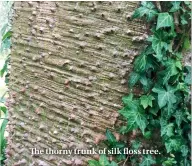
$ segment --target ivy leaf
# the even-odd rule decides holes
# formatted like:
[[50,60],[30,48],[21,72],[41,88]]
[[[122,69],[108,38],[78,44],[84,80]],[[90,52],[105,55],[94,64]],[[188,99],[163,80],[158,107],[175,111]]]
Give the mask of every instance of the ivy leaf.
[[101,154],[100,157],[99,162],[100,166],[108,166],[109,164],[109,162],[106,156],[107,155]]
[[187,156],[187,155],[189,151],[187,146],[186,145],[182,145],[181,148],[182,155],[183,157]]
[[188,94],[189,90],[189,86],[185,83],[182,82],[181,84],[180,81],[177,85],[177,90],[185,92]]
[[185,66],[185,68],[187,71],[187,73],[185,77],[184,82],[190,85],[191,84],[192,84],[191,71],[191,67],[189,66]]
[[131,149],[138,150],[140,147],[141,146],[141,142],[137,140],[132,140],[131,145]]
[[185,15],[182,15],[180,16],[181,20],[181,24],[184,25],[188,24],[188,23],[185,17],[183,16]]
[[101,166],[98,161],[94,160],[89,160],[88,162],[89,166]]
[[107,129],[106,130],[106,137],[109,142],[109,143],[113,144],[113,143],[117,142],[115,137],[111,131]]
[[161,87],[154,87],[152,90],[153,92],[158,93],[158,104],[160,108],[160,109],[166,105],[168,106],[168,115],[170,114],[170,110],[173,104],[176,103],[177,100],[175,99],[177,99],[174,93],[175,93],[175,89],[170,86],[167,86],[167,89],[165,89]]
[[140,98],[140,102],[141,104],[144,108],[145,109],[149,106],[153,107],[152,106],[152,100],[156,99],[151,95],[146,96],[148,95],[142,95]]
[[168,158],[167,160],[163,162],[163,166],[172,166],[176,164],[178,162],[174,160],[176,159],[172,158]]
[[132,128],[128,127],[131,125],[130,124],[128,125],[127,123],[127,126],[122,126],[119,131],[121,134],[124,134],[134,129],[134,127],[137,128],[137,126],[133,126]]
[[175,12],[180,9],[180,6],[181,2],[177,1],[173,1],[172,3],[171,1],[172,7],[170,10],[170,12]]
[[167,124],[169,125],[165,125],[161,123],[161,136],[162,136],[166,135],[164,136],[170,137],[174,135],[173,131],[174,127],[174,124],[172,123]]
[[147,119],[143,109],[140,107],[138,102],[137,101],[133,101],[131,102],[135,103],[134,110],[133,107],[128,107],[128,106],[123,108],[123,109],[118,112],[125,117],[128,121],[128,124],[126,130],[127,132],[139,127],[144,135],[144,131],[147,125]]
[[145,15],[147,19],[147,21],[149,21],[153,19],[153,17],[157,15],[157,10],[156,10],[154,5],[150,2],[144,2],[144,0],[141,4],[141,5],[142,6],[135,10],[135,11],[132,17],[133,19],[136,18],[137,18],[141,17]]
[[147,62],[147,55],[143,53],[137,57],[134,63],[134,70],[141,73],[142,72],[144,72],[146,68]]
[[111,166],[118,166],[117,163],[116,164],[113,160],[110,165]]
[[153,36],[151,37],[152,47],[156,54],[157,55],[154,55],[159,61],[162,60],[163,56],[162,51],[164,49],[166,50],[168,47],[167,42],[165,42],[167,39],[166,34],[164,34],[164,32],[160,30],[159,31],[155,31]]
[[141,164],[138,166],[150,166],[154,164],[156,164],[156,162],[152,157],[151,155],[148,155],[144,156],[144,157]]
[[175,117],[177,126],[180,127],[181,123],[183,119],[184,114],[183,113],[181,110],[177,110],[173,116]]
[[148,54],[149,52],[149,50],[146,50],[143,52],[138,56],[137,57],[134,62],[134,71],[138,72],[140,74],[144,74],[142,73],[149,69],[151,68],[154,69],[157,67],[157,63],[155,63],[154,57],[152,55]]
[[123,126],[120,130],[120,134],[121,133],[123,134],[133,130],[134,129],[138,128],[138,126],[136,122],[136,118],[135,120],[134,117],[130,114],[134,111],[130,111],[129,108],[125,107],[119,111],[120,114],[128,120],[127,126]]
[[121,154],[116,156],[117,161],[121,161],[126,159],[126,155],[125,154]]
[[149,112],[156,116],[157,116],[157,114],[159,110],[159,109],[158,105],[157,105],[153,106],[153,107],[149,109]]
[[168,153],[174,150],[174,151],[178,151],[180,148],[181,144],[181,140],[179,138],[175,138],[171,139],[172,138],[168,139],[165,143],[165,146]]
[[132,71],[134,72],[131,72],[130,76],[128,81],[129,87],[133,87],[138,81],[140,77],[140,74],[136,72]]
[[145,132],[144,136],[146,139],[150,139],[152,135],[151,131],[146,131],[148,132]]
[[171,15],[170,16],[168,12],[164,12],[166,13],[159,13],[158,16],[157,25],[156,30],[160,29],[158,28],[167,27],[173,27],[174,26],[173,21],[173,17]]
[[178,61],[171,59],[167,59],[169,60],[165,63],[166,69],[159,73],[163,75],[163,85],[165,85],[169,80],[171,76],[174,76],[179,73],[178,69],[180,69],[181,71],[182,67],[182,63],[181,65],[180,61]]
[[189,50],[191,47],[191,43],[189,37],[190,36],[185,35],[183,45],[183,49],[185,50]]
[[148,78],[144,75],[143,74],[140,78],[140,83],[141,83],[143,87],[142,88],[145,93],[149,91],[151,88],[153,84],[152,80]]
[[134,107],[133,98],[133,94],[131,93],[127,96],[123,96],[122,99],[123,103],[125,106],[129,105],[129,106],[133,105]]

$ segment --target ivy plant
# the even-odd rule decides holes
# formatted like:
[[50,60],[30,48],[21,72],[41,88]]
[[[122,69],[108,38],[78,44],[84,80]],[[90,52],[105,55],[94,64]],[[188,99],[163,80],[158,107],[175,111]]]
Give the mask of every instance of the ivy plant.
[[112,161],[111,163],[106,156],[107,155],[102,154],[101,156],[100,154],[100,158],[99,161],[95,160],[90,160],[88,161],[89,165],[90,166],[118,166],[116,162]]
[[[171,165],[184,166],[189,166],[190,162],[191,120],[190,88],[191,82],[191,66],[185,66],[184,59],[183,59],[186,53],[190,48],[191,14],[191,3],[187,1],[172,1],[168,2],[141,2],[140,6],[135,10],[132,16],[133,19],[141,19],[145,21],[147,25],[149,36],[145,43],[145,47],[137,57],[135,57],[133,71],[130,73],[128,81],[130,91],[128,95],[124,96],[122,99],[124,106],[119,112],[126,121],[127,123],[120,128],[119,132],[124,135],[134,131],[141,132],[138,136],[131,138],[130,147],[133,149],[138,149],[145,146],[146,139],[150,142],[152,147],[156,142],[159,151],[159,155],[145,154],[128,156],[129,157],[128,162],[134,165],[147,166],[154,165],[173,166]],[[134,95],[131,91],[135,88],[140,88],[140,95]],[[116,142],[111,135],[111,139],[107,139],[107,145],[111,148],[111,143]]]

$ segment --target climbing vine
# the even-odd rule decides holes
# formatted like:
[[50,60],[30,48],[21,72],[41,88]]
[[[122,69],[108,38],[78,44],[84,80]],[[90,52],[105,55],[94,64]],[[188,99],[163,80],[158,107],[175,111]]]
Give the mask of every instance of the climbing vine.
[[[124,141],[121,142],[116,139],[113,133],[108,130],[106,132],[106,136],[107,140],[105,142],[109,149],[114,148],[119,148],[121,153],[125,147],[139,151],[139,149],[158,149],[158,154],[123,154],[117,155],[113,162],[108,161],[108,159],[105,155],[101,155],[99,161],[93,160],[88,161],[90,166],[115,166],[119,163],[130,163],[133,165],[139,165],[144,166],[157,165],[170,166],[174,165],[181,166],[190,166],[190,145],[191,135],[190,131],[191,127],[190,93],[191,75],[191,66],[186,66],[183,57],[190,48],[191,14],[191,3],[189,2],[171,1],[173,2],[141,2],[140,6],[134,12],[132,16],[133,20],[139,18],[145,21],[149,32],[149,36],[146,42],[146,46],[140,54],[140,55],[135,58],[133,70],[130,74],[128,81],[130,91],[128,95],[123,97],[122,99],[124,106],[119,112],[126,121],[125,125],[122,126],[119,131],[122,135],[129,135],[128,142]],[[140,90],[141,93],[137,95],[133,94],[135,88]]]

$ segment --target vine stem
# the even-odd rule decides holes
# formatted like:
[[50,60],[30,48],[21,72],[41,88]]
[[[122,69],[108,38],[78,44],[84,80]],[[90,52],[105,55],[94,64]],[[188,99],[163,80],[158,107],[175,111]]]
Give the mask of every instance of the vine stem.
[[[179,48],[183,42],[184,36],[184,34],[181,38],[181,39],[178,44],[175,50],[174,51],[174,52],[178,51]],[[187,33],[188,35],[190,33],[191,29],[190,27]]]
[[129,157],[128,155],[124,163],[123,162],[123,166],[125,166],[126,163]]

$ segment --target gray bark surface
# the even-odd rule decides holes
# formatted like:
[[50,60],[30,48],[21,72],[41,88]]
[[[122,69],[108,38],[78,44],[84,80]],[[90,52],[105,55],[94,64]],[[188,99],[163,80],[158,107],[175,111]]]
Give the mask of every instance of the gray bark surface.
[[45,166],[83,165],[87,165],[86,161],[94,156],[91,155],[74,155],[70,156],[64,155],[31,155],[31,148],[73,149],[87,149],[93,147],[98,148],[95,144],[99,140],[98,136],[103,135],[107,127],[114,130],[114,125],[118,117],[117,111],[122,107],[121,97],[128,92],[127,85],[127,75],[131,71],[133,59],[139,52],[145,31],[144,25],[137,21],[131,21],[129,17],[137,6],[137,2],[14,2],[14,11],[11,62],[11,71],[9,87],[10,91],[10,96],[8,101],[10,121],[8,128],[10,134],[8,142],[6,166]]

